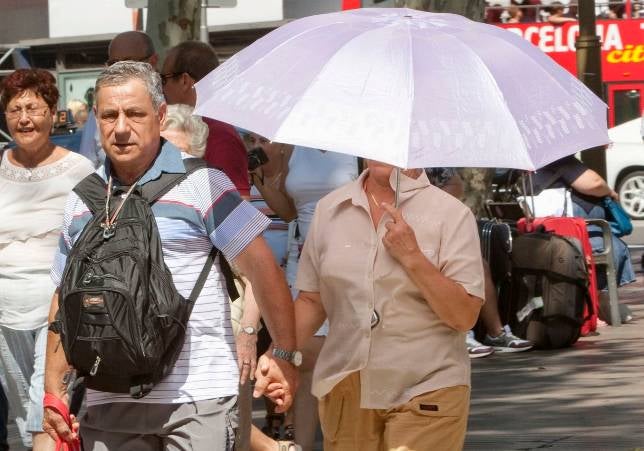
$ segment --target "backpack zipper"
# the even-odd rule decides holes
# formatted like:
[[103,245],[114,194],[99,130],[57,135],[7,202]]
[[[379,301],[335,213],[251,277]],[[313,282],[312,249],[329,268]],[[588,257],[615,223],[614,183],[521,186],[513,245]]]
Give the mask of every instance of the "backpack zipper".
[[99,356],[97,356],[95,361],[89,373],[90,376],[94,376],[96,375],[101,361],[101,357]]

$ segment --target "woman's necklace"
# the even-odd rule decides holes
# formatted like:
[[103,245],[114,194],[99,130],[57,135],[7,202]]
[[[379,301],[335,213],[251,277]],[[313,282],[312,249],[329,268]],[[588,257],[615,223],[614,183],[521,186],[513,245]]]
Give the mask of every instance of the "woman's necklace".
[[378,202],[378,201],[372,191],[367,188],[367,184],[365,179],[364,187],[363,185],[364,191],[369,195],[368,200],[371,199],[375,207],[379,208],[383,208],[381,206],[381,202]]
[[380,207],[380,205],[377,201],[377,200],[373,194],[373,193],[367,190],[365,186],[365,189],[369,195],[373,202],[376,207]]

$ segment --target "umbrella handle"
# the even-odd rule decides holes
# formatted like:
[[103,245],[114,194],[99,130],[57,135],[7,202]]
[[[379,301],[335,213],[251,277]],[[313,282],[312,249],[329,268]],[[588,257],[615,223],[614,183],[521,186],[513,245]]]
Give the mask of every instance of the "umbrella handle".
[[397,208],[399,207],[399,202],[400,182],[400,175],[401,169],[397,167],[396,168],[396,182],[395,199],[395,203],[394,207]]

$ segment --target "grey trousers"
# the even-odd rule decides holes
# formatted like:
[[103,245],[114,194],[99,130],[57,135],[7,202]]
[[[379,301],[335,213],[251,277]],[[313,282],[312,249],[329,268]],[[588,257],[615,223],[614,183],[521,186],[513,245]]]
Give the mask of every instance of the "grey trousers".
[[42,432],[44,384],[44,371],[47,334],[47,325],[33,330],[17,330],[0,326],[0,366],[3,374],[0,378],[5,386],[10,412],[18,428],[24,446],[30,448],[32,444],[32,433]]
[[237,425],[237,396],[180,404],[114,403],[87,407],[87,411],[81,420],[80,431],[85,451],[229,451],[233,449],[235,432]]

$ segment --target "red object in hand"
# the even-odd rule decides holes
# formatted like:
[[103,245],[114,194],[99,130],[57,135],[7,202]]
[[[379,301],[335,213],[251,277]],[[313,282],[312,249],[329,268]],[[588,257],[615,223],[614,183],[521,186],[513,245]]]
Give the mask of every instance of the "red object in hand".
[[[63,417],[70,429],[74,432],[69,410],[67,406],[64,402],[54,395],[49,393],[45,393],[43,404],[44,408],[49,408],[57,412]],[[59,437],[56,442],[56,451],[81,451],[80,441],[78,438],[70,443],[62,441]]]

